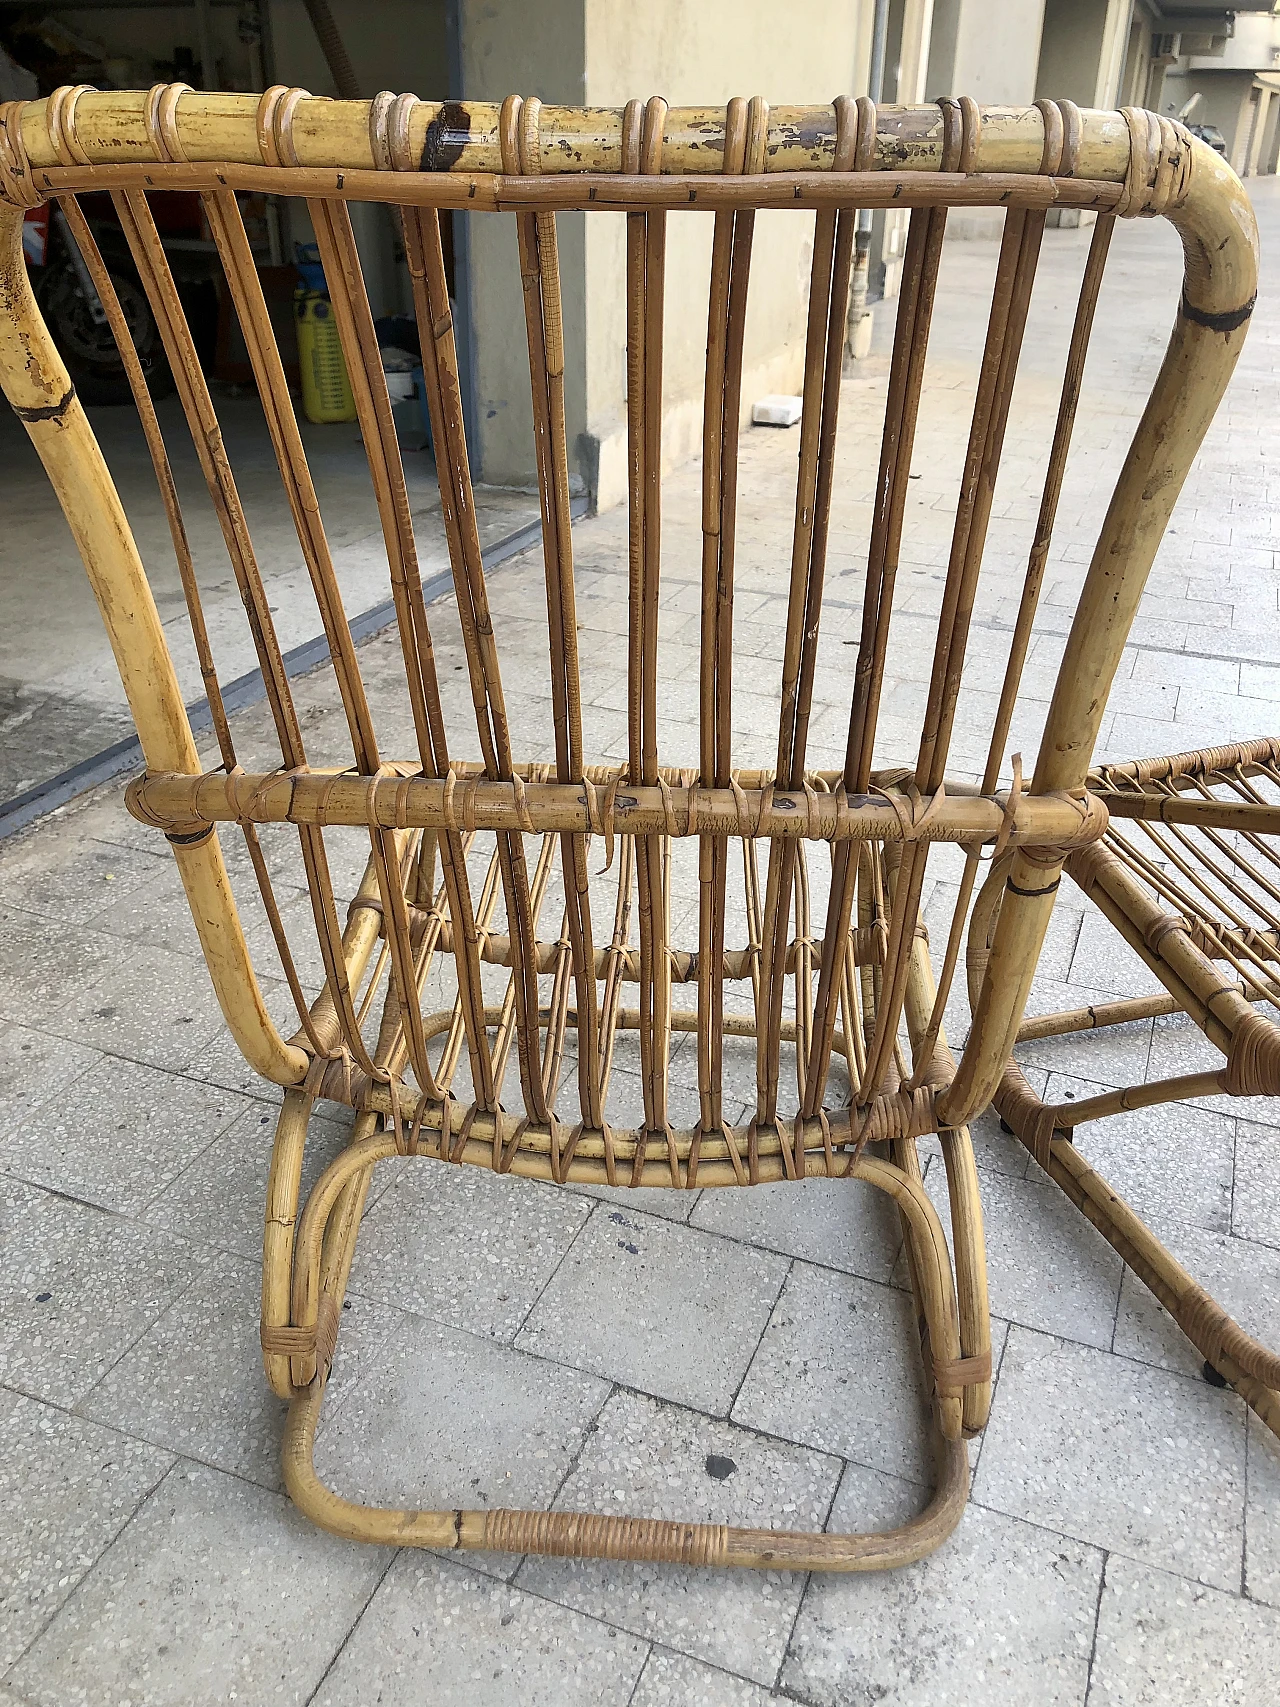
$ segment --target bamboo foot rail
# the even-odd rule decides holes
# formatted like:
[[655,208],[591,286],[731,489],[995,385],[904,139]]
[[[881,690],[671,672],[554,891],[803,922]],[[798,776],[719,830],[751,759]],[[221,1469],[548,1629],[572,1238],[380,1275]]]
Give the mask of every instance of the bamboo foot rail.
[[[967,1123],[998,1092],[1065,863],[1092,858],[1109,818],[1087,769],[1110,685],[1164,527],[1237,358],[1257,283],[1252,214],[1229,168],[1175,123],[1141,111],[1085,112],[1068,102],[983,111],[967,98],[904,109],[841,96],[826,108],[771,107],[760,98],[678,110],[659,98],[610,109],[422,101],[410,94],[336,103],[277,86],[261,96],[195,93],[179,83],[132,94],[71,88],[0,113],[0,378],[60,497],[100,606],[146,757],[128,807],[172,845],[223,1014],[246,1059],[284,1092],[266,1198],[261,1339],[269,1385],[286,1401],[285,1480],[300,1508],[339,1534],[383,1542],[794,1569],[863,1570],[919,1558],[952,1531],[968,1494],[964,1441],[987,1421],[992,1369],[981,1206]],[[369,1179],[392,1156],[553,1181],[694,1189],[822,1178],[867,1182],[898,1206],[919,1329],[939,1475],[922,1516],[884,1535],[832,1536],[562,1512],[418,1512],[353,1506],[317,1481],[312,1450]],[[541,509],[550,705],[546,763],[529,763],[511,734],[502,617],[491,606],[477,530],[441,225],[453,210],[514,220]],[[1170,345],[1101,526],[1033,774],[1006,750],[1057,513],[1094,313],[1116,219],[1167,216],[1182,235],[1187,263]],[[413,741],[408,755],[386,756],[384,709],[367,692],[240,203],[247,193],[304,197],[325,269],[381,523]],[[755,215],[783,208],[813,230],[797,480],[773,767],[735,765],[732,698],[738,465]],[[625,759],[600,765],[583,699],[569,505],[565,337],[556,216],[571,209],[626,219],[628,625],[610,665],[626,683]],[[926,705],[911,763],[874,769],[908,486],[949,207],[1002,208],[1004,230],[941,599]],[[275,463],[331,655],[323,686],[347,731],[343,764],[313,765],[240,495],[152,210],[156,194],[199,193],[264,408]],[[1047,210],[1055,205],[1098,214],[1070,337],[1036,532],[978,786],[946,780],[995,488]],[[109,472],[29,289],[19,243],[24,210],[50,198],[62,205],[119,342],[160,486],[220,762],[202,773],[151,589]],[[856,210],[888,205],[912,209],[888,384],[857,650],[843,659],[848,717],[844,766],[814,767],[808,735],[824,624],[828,534],[839,463],[840,382]],[[693,214],[712,220],[704,393],[698,765],[665,764],[660,720],[663,370],[668,221]],[[247,773],[238,756],[166,445],[111,282],[77,198],[107,192],[154,313],[262,671],[280,765]],[[395,209],[412,285],[470,714],[441,688],[396,434],[347,201]],[[264,1006],[220,846],[231,825],[242,835],[298,1021],[286,1036]],[[941,1028],[974,890],[989,852],[1002,901],[973,978],[974,1025],[957,1062]],[[962,847],[964,872],[936,981],[920,916],[932,847]],[[308,1124],[317,1096],[353,1110],[352,1140],[300,1202]],[[310,905],[321,978],[310,985],[273,885],[290,848]],[[672,1039],[696,1035],[697,1123],[672,1122]],[[343,918],[330,864],[338,837],[367,837],[369,862]],[[923,1181],[916,1139],[938,1133],[953,1225],[950,1248]],[[673,940],[673,887],[696,858],[697,937]],[[748,1110],[727,1071],[738,1041],[755,1063]],[[1101,1196],[1053,1140],[1047,1156],[1090,1204]],[[1218,1367],[1237,1376],[1238,1341],[1223,1336]],[[634,1035],[638,1072],[614,1072]]]
[[[1127,1087],[1066,1104],[1048,1105],[1035,1096],[1015,1063],[1009,1062],[994,1100],[1002,1119],[1158,1298],[1212,1369],[1238,1392],[1272,1430],[1280,1435],[1280,1355],[1245,1332],[1185,1270],[1135,1213],[1077,1154],[1069,1141],[1075,1127],[1120,1112],[1209,1095],[1280,1096],[1280,739],[1262,738],[1154,759],[1107,765],[1090,775],[1090,786],[1110,810],[1111,826],[1102,841],[1071,853],[1063,867],[1165,987],[1165,994],[1130,998],[1024,1022],[1017,1040],[1050,1037],[1153,1017],[1184,1013],[1224,1056],[1223,1067]],[[974,911],[970,964],[980,967],[996,897]]]

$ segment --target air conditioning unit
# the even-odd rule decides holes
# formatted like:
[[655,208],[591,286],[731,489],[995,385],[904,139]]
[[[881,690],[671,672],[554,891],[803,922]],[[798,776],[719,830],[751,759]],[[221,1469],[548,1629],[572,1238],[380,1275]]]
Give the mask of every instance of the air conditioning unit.
[[1223,33],[1201,33],[1195,34],[1181,32],[1179,52],[1184,55],[1195,57],[1224,57],[1229,34]]

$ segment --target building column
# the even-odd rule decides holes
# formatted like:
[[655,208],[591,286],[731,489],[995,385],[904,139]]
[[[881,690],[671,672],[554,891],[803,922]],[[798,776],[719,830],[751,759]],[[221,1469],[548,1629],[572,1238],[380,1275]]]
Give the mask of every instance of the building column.
[[1245,176],[1255,175],[1262,169],[1260,163],[1263,156],[1263,143],[1269,126],[1270,112],[1273,103],[1274,93],[1270,88],[1261,87],[1258,96],[1258,110],[1253,120],[1251,137],[1245,167]]
[[[529,365],[515,223],[509,216],[468,214],[454,217],[465,226],[461,288],[466,290],[472,420],[469,438],[475,479],[494,485],[537,488]],[[463,99],[499,101],[509,94],[535,95],[548,104],[583,105],[585,100],[585,18],[582,0],[538,0],[536,7],[512,0],[457,0],[456,27],[457,94]],[[574,478],[582,481],[581,442],[585,428],[585,252],[582,214],[560,214],[557,225],[566,351],[565,400],[570,467]]]
[[[1046,0],[1036,74],[1035,93],[1038,98],[1071,100],[1081,107],[1106,109],[1116,106],[1129,42],[1129,29],[1134,0]],[[1072,228],[1093,223],[1093,215],[1070,209],[1050,209],[1047,224]]]

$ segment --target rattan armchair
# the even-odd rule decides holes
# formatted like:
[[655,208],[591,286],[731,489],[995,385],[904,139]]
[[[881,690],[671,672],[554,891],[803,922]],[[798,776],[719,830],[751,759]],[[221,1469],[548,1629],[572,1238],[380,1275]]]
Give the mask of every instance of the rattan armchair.
[[[4,114],[0,376],[55,485],[100,603],[146,756],[129,809],[171,843],[225,1018],[248,1062],[284,1091],[268,1191],[261,1337],[269,1382],[287,1402],[285,1481],[302,1510],[341,1535],[384,1542],[783,1568],[866,1569],[921,1557],[958,1522],[967,1496],[966,1438],[985,1423],[992,1376],[981,1215],[967,1123],[991,1101],[1016,1034],[1066,856],[1101,835],[1107,815],[1084,787],[1100,717],[1143,585],[1181,484],[1234,366],[1255,290],[1254,228],[1230,169],[1178,126],[1145,112],[1082,112],[1067,102],[983,113],[969,100],[878,110],[866,99],[804,109],[744,100],[683,111],[656,99],[615,110],[421,102],[411,95],[332,103],[298,90],[208,97],[171,85],[135,95],[68,89]],[[901,1211],[937,1441],[937,1487],[921,1516],[886,1534],[839,1536],[557,1512],[372,1509],[341,1499],[317,1480],[312,1447],[371,1171],[404,1155],[564,1183],[735,1189],[817,1176],[870,1182]],[[109,190],[152,305],[249,620],[279,747],[279,767],[245,774],[225,709],[163,438],[126,337],[123,342],[172,530],[218,746],[216,769],[201,766],[147,579],[105,463],[28,289],[18,236],[23,207],[52,196],[64,207],[114,326],[124,323],[76,196]],[[523,288],[543,529],[552,758],[535,764],[516,750],[477,533],[441,239],[440,212],[513,217]],[[1102,523],[1032,778],[997,787],[1043,574],[1107,244],[1117,216],[1169,217],[1186,245],[1185,285],[1167,354]],[[237,198],[242,191],[305,197],[329,281],[385,538],[414,749],[384,757]],[[814,233],[795,512],[773,766],[735,767],[732,708],[738,431],[753,225],[760,208],[806,220]],[[575,615],[556,214],[625,215],[630,609],[613,667],[626,689],[626,758],[601,765],[587,749]],[[1004,229],[916,752],[907,769],[873,771],[909,473],[947,212],[953,206],[1004,209]],[[240,322],[329,647],[348,743],[342,764],[312,763],[240,501],[147,197],[177,187],[200,193]],[[993,492],[1047,210],[1088,209],[1098,215],[1049,447],[1043,507],[979,784],[945,783]],[[911,208],[858,637],[846,658],[844,765],[811,767],[809,729],[821,626],[847,297],[857,207]],[[665,766],[659,716],[664,266],[668,220],[702,214],[713,224],[705,387],[697,765]],[[471,708],[438,680],[398,447],[348,211],[352,199],[398,208],[412,281]],[[1009,859],[1001,909],[962,1057],[952,1059],[941,1022],[984,849]],[[267,1011],[224,864],[220,826],[240,826],[299,1016],[287,1037]],[[319,993],[305,991],[263,848],[273,830],[297,839],[324,973]],[[932,845],[964,849],[964,877],[936,988],[918,917]],[[351,1142],[298,1206],[307,1123],[317,1096],[354,1110]],[[669,1117],[671,1037],[696,1031],[697,1122],[681,1129]],[[370,857],[344,926],[328,864],[332,837],[366,834]],[[954,1258],[922,1179],[915,1140],[940,1133],[952,1212]],[[696,852],[697,938],[671,941],[671,872]],[[625,1032],[639,1034],[637,1105],[609,1118],[611,1062]],[[724,1087],[727,1052],[754,1055],[754,1114],[734,1125]],[[820,936],[808,928],[812,894],[826,907]],[[539,921],[553,891],[560,930]]]
[[[1274,1433],[1280,1434],[1280,1355],[1246,1332],[1179,1262],[1135,1212],[1074,1148],[1075,1128],[1129,1110],[1221,1094],[1242,1098],[1280,1095],[1280,751],[1280,740],[1266,738],[1102,767],[1090,776],[1090,788],[1111,812],[1109,831],[1097,844],[1072,851],[1063,868],[1164,986],[1164,992],[1130,997],[1025,1021],[1019,1040],[1060,1036],[1155,1017],[1185,1014],[1223,1058],[1222,1064],[1058,1104],[1043,1103],[1011,1060],[994,1099],[1003,1121],[1154,1293],[1204,1358],[1206,1377],[1234,1387]],[[1000,900],[992,887],[973,910],[970,974],[977,983]]]

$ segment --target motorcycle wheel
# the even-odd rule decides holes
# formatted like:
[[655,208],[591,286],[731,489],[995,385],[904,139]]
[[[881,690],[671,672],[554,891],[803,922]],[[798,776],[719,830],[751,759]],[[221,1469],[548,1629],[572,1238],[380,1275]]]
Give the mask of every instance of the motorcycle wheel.
[[[133,400],[125,369],[108,324],[94,321],[71,269],[55,264],[46,269],[36,288],[37,301],[81,401],[87,405],[124,404]],[[150,306],[140,285],[129,276],[113,271],[111,277],[152,397],[166,397],[175,387]]]

